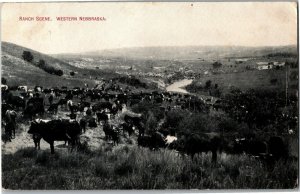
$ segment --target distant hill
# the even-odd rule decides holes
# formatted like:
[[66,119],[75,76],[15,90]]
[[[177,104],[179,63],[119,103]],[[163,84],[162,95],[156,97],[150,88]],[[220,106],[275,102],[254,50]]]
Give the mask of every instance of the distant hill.
[[[266,47],[254,47],[232,46],[201,46],[171,47],[145,47],[125,48],[106,50],[89,52],[78,54],[71,54],[74,56],[90,56],[113,57],[121,57],[141,59],[178,60],[192,60],[200,58],[209,59],[231,58],[242,57],[257,57],[266,56],[273,53],[290,53],[293,55],[297,55],[297,45],[292,45],[290,46]],[[61,56],[70,56],[72,55],[64,54]]]
[[39,60],[43,60],[48,64],[55,68],[57,68],[61,69],[67,73],[69,72],[67,71],[75,71],[78,69],[63,61],[50,56],[31,49],[27,48],[11,43],[6,42],[2,42],[1,45],[2,52],[6,53],[17,58],[22,59],[23,50],[24,51],[30,51],[32,54],[34,58],[34,62],[38,62]]
[[[45,87],[60,86],[66,86],[73,87],[75,86],[84,87],[85,82],[91,86],[97,85],[97,80],[95,80],[96,77],[101,78],[114,77],[115,75],[109,72],[105,72],[80,68],[73,66],[63,61],[48,55],[41,53],[37,51],[14,44],[6,42],[2,42],[1,44],[2,54],[1,52],[2,77],[6,78],[8,82],[8,85],[24,85],[33,86],[40,85]],[[30,51],[34,58],[34,62],[37,62],[41,59],[45,61],[48,65],[62,70],[64,72],[63,76],[59,76],[50,74],[39,68],[32,63],[25,61],[22,57],[23,51]],[[70,73],[71,71],[76,72],[75,76],[71,76]]]

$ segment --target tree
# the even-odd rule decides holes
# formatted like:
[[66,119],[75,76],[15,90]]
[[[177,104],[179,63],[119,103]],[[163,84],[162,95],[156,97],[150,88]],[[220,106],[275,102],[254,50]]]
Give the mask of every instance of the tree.
[[70,73],[71,76],[74,76],[75,74],[72,70]]
[[34,58],[30,51],[23,51],[22,57],[25,61],[32,62],[33,58]]
[[57,70],[55,73],[56,75],[61,76],[63,75],[63,71],[61,70]]
[[211,65],[213,65],[213,68],[218,68],[222,66],[222,63],[218,62],[215,62]]

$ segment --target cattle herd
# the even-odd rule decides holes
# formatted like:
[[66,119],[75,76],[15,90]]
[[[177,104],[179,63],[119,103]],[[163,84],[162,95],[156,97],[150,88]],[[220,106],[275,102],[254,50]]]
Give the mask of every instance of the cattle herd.
[[[154,91],[148,92],[144,91],[134,92],[128,87],[123,88],[118,84],[110,80],[104,83],[101,87],[90,88],[86,87],[82,88],[76,87],[72,88],[62,87],[45,88],[38,86],[31,89],[26,86],[12,87],[2,87],[2,125],[6,132],[2,136],[2,141],[13,141],[16,137],[15,133],[18,122],[30,121],[30,126],[27,133],[31,134],[36,148],[39,149],[39,143],[41,138],[50,144],[51,153],[54,153],[54,141],[65,141],[73,148],[80,144],[79,136],[87,130],[93,130],[93,127],[102,126],[105,135],[104,140],[113,142],[114,146],[118,144],[121,136],[125,136],[129,138],[137,138],[137,142],[138,146],[149,147],[152,151],[160,148],[173,149],[182,154],[186,154],[194,157],[195,154],[204,152],[206,153],[211,152],[213,162],[216,162],[218,152],[224,152],[230,154],[248,154],[270,160],[275,160],[289,157],[289,152],[288,147],[282,138],[278,136],[272,136],[264,142],[252,136],[227,140],[222,134],[214,133],[186,133],[179,136],[175,133],[169,130],[164,130],[158,129],[149,131],[145,130],[145,122],[141,113],[135,113],[129,110],[133,106],[141,102],[145,102],[159,105],[165,114],[172,109],[186,109],[194,111],[207,111],[211,108],[220,108],[211,103],[211,100],[204,100],[193,95],[187,94],[172,93],[163,91]],[[59,110],[67,113],[68,118],[51,120],[49,115],[57,115]],[[113,119],[122,114],[122,122],[117,125],[111,122]],[[48,116],[48,120],[44,118]],[[78,115],[81,115],[80,120]]]

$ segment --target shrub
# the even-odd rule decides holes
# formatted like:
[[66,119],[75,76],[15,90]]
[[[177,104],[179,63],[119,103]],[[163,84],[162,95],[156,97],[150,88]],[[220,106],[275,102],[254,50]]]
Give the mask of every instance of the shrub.
[[213,68],[218,68],[222,66],[222,63],[218,62],[215,62],[212,64]]
[[31,52],[29,51],[23,51],[22,57],[25,61],[30,62],[32,62],[34,58]]

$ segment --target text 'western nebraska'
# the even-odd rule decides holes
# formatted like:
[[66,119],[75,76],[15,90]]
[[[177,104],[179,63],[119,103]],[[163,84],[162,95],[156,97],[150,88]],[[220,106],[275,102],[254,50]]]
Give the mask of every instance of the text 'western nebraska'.
[[56,20],[59,21],[106,21],[106,18],[102,16],[100,17],[56,17]]

